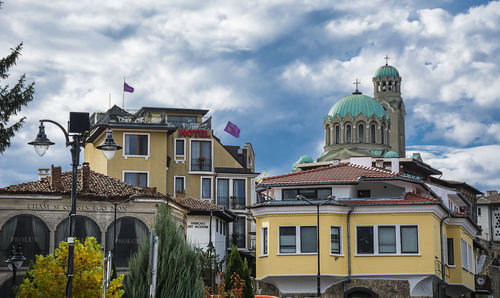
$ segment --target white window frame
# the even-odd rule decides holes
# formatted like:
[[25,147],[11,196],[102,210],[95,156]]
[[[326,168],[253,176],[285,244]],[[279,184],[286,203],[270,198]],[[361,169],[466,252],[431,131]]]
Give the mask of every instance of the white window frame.
[[[124,159],[131,158],[145,158],[145,160],[148,160],[150,157],[151,143],[150,145],[151,141],[150,133],[134,132],[123,132],[123,146],[122,155]],[[147,144],[148,142],[148,148],[147,155],[126,155],[126,135],[147,135],[148,139]]]
[[[200,179],[200,199],[203,200],[212,200],[213,198],[214,191],[213,176],[201,176]],[[203,193],[203,179],[210,179],[210,196],[207,198],[202,197]]]
[[[420,252],[421,244],[419,224],[382,224],[380,225],[355,225],[355,256],[363,257],[366,256],[368,257],[373,256],[421,256]],[[395,227],[396,239],[396,253],[379,253],[378,232],[378,226],[390,226]],[[417,227],[417,238],[418,252],[414,253],[401,253],[401,227]],[[357,249],[358,243],[357,233],[358,227],[373,227],[373,254],[360,254]]]
[[468,271],[472,273],[473,273],[473,261],[472,246],[469,244],[467,244],[468,248]]
[[467,242],[463,239],[461,239],[461,260],[462,268],[466,270],[467,270],[468,266],[468,262],[467,247]]
[[183,179],[184,191],[185,194],[186,192],[187,187],[186,182],[186,176],[174,176],[173,181],[174,185],[173,183],[173,189],[174,197],[176,197],[177,193],[175,188],[176,186],[176,180],[177,178],[181,178]]
[[[343,231],[342,226],[338,225],[330,225],[330,255],[335,256],[343,256]],[[339,244],[340,252],[338,253],[332,253],[331,240],[331,229],[332,227],[339,228]]]
[[[303,227],[318,227],[315,225],[284,225],[282,226],[278,226],[278,255],[317,255],[317,252],[309,253],[304,253],[300,252],[300,246],[301,242],[300,237],[300,228]],[[295,236],[296,244],[295,242],[296,252],[294,253],[284,253],[280,252],[280,230],[283,226],[283,228],[290,227],[295,227]],[[318,246],[317,250],[321,249]]]
[[217,203],[217,187],[218,183],[217,181],[221,179],[224,180],[228,180],[229,185],[228,186],[228,203],[230,208],[228,209],[233,210],[244,210],[242,209],[232,209],[231,198],[234,194],[234,184],[233,180],[244,180],[245,182],[245,204],[252,204],[247,201],[252,198],[248,196],[248,177],[246,176],[238,177],[240,176],[220,176],[222,177],[217,176],[216,179],[215,184],[213,188],[213,198],[216,205]]
[[[174,138],[174,160],[177,164],[178,163],[180,162],[184,164],[187,155],[186,146],[186,138]],[[181,141],[183,141],[184,150],[184,154],[183,155],[177,154],[177,150],[176,152],[177,147],[176,145],[178,140]],[[178,157],[179,155],[179,159]]]
[[[261,237],[260,257],[265,257],[269,255],[269,228],[267,227],[261,227]],[[263,238],[264,232],[265,229],[267,232],[267,241],[264,241],[264,236]],[[264,253],[264,247],[266,247],[267,245],[267,251],[268,252]]]
[[[214,163],[215,165],[214,156],[214,144],[213,139],[202,138],[198,138],[196,139],[189,139],[189,155],[188,159],[189,159],[188,169],[188,173],[191,174],[214,174]],[[211,170],[209,171],[192,171],[191,168],[191,159],[192,142],[194,141],[199,141],[210,142],[211,144]]]
[[[123,170],[122,173],[122,181],[125,182],[125,174],[128,173],[138,173],[147,174],[147,183],[146,187],[149,187],[150,183],[150,176],[149,171],[139,171],[127,170]],[[139,185],[138,187],[140,187]]]

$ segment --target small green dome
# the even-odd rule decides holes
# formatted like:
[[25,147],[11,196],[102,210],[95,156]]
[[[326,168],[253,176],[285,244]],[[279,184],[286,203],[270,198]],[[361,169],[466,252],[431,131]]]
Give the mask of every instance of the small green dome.
[[383,157],[386,158],[399,158],[398,152],[397,154],[395,151],[389,151],[385,153]]
[[374,76],[374,78],[381,77],[389,77],[393,76],[394,77],[399,77],[399,73],[397,69],[394,67],[389,65],[385,65],[379,68],[378,68]]
[[360,114],[362,114],[368,118],[375,114],[381,120],[385,114],[387,120],[389,116],[383,108],[377,101],[370,97],[362,94],[358,92],[355,92],[351,95],[345,96],[333,105],[328,114],[329,117],[332,118],[337,114],[341,120],[349,113],[354,119]]
[[304,155],[302,156],[298,159],[296,163],[298,164],[307,163],[312,163],[313,161],[312,157],[308,155]]
[[297,162],[294,162],[292,166],[292,172],[295,172],[297,169]]

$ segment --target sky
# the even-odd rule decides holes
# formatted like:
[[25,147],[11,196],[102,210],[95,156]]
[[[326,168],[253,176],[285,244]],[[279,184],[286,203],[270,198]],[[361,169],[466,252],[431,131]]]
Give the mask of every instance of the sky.
[[[136,90],[125,95],[125,109],[137,109],[144,106],[209,109],[215,134],[225,145],[240,145],[249,142],[255,147],[257,171],[272,175],[290,172],[293,162],[306,153],[316,159],[322,151],[324,137],[322,121],[335,102],[354,91],[354,79],[362,81],[359,90],[373,97],[372,78],[378,67],[385,64],[384,56],[389,55],[389,64],[397,68],[402,78],[402,96],[406,106],[406,133],[407,155],[419,151],[425,161],[443,172],[442,178],[464,181],[483,191],[500,188],[500,1],[397,1],[379,0],[295,1],[291,0],[263,1],[194,1],[188,0],[146,1],[49,1],[5,0],[0,10],[0,57],[4,57],[20,42],[25,43],[20,60],[10,71],[10,78],[0,84],[11,83],[24,72],[29,82],[35,80],[35,98],[17,117],[26,116],[26,123],[12,140],[12,145],[0,158],[0,187],[37,179],[37,169],[57,164],[69,171],[71,159],[62,134],[55,126],[46,126],[48,137],[56,143],[42,158],[27,143],[35,138],[39,119],[48,118],[66,124],[70,112],[104,112],[112,104],[122,105],[123,78]],[[240,138],[236,138],[222,131],[228,120],[241,128]]]

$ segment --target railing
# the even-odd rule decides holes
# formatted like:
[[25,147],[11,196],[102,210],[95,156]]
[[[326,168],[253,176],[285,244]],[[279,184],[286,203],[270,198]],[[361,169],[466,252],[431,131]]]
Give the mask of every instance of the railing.
[[204,159],[196,158],[192,158],[191,161],[191,171],[204,171],[208,172],[212,171],[212,168],[211,159]]

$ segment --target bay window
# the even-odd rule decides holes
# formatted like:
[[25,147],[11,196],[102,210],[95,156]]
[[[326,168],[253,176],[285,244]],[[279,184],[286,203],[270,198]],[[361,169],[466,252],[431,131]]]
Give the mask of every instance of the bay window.
[[332,226],[331,229],[331,254],[341,254],[341,231],[339,226]]
[[261,239],[262,243],[261,248],[261,255],[268,255],[268,229],[267,227],[263,227],[261,230],[261,235],[262,235]]
[[419,252],[418,241],[418,226],[414,225],[393,225],[389,226],[381,225],[376,225],[372,226],[356,226],[356,236],[357,254],[363,255],[394,254],[416,254]]
[[396,253],[396,241],[395,226],[379,226],[378,229],[378,239],[379,253]]
[[417,226],[401,226],[401,252],[404,253],[418,253],[418,231]]
[[310,253],[317,253],[317,230],[316,226],[292,226],[288,227],[279,227],[279,254],[286,254],[301,253],[305,254]]

